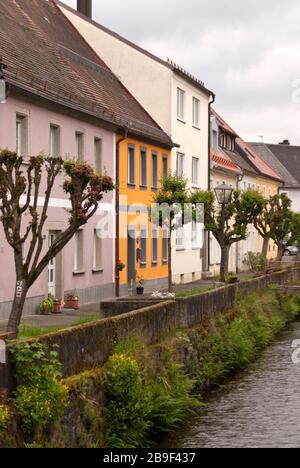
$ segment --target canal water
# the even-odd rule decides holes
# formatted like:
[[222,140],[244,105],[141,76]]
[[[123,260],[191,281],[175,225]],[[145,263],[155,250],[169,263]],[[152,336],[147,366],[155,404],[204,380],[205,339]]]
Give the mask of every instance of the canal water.
[[272,448],[291,448],[300,447],[300,364],[292,363],[292,342],[300,339],[300,322],[294,322],[280,336],[275,343],[268,348],[255,363],[251,364],[247,369],[239,373],[225,385],[212,392],[206,400],[206,406],[199,409],[197,414],[185,428],[172,434],[161,442],[160,447],[179,448],[257,448],[265,447]]

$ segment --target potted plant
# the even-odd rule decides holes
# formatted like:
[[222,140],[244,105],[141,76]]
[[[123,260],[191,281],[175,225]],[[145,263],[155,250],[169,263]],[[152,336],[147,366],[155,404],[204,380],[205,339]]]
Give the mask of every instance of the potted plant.
[[139,276],[137,276],[137,282],[136,291],[137,295],[143,295],[144,293],[144,281],[143,277]]
[[248,252],[243,262],[256,277],[259,277],[264,275],[266,271],[266,260],[262,254],[258,253]]
[[232,284],[237,283],[239,281],[238,276],[233,273],[234,272],[229,272],[228,275],[225,276],[225,283]]
[[78,310],[79,308],[79,297],[75,295],[71,294],[69,295],[68,295],[65,302],[65,306],[67,309],[71,309]]
[[53,312],[54,308],[54,299],[52,295],[50,294],[39,304],[38,309],[38,313],[41,315],[49,315]]
[[124,270],[125,269],[125,265],[122,261],[122,260],[119,259],[116,266],[117,270],[118,271],[120,272]]
[[55,299],[53,305],[54,305],[53,309],[53,313],[55,314],[59,314],[61,313],[62,305],[62,301],[60,300]]

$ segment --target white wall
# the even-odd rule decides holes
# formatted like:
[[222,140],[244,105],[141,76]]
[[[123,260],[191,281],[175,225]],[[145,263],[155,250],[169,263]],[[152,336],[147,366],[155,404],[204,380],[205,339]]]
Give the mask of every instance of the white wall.
[[292,201],[292,210],[296,212],[300,213],[300,190],[296,189],[289,189],[287,190],[283,188],[281,188],[280,191],[280,193],[286,193]]
[[[167,65],[163,64],[134,47],[115,37],[90,22],[63,8],[64,13],[98,54],[161,127],[170,135],[175,143],[180,145],[179,151],[185,154],[185,163],[184,174],[188,181],[189,187],[191,186],[192,166],[192,157],[199,157],[199,188],[207,190],[208,182],[208,104],[209,98],[197,87],[177,74]],[[199,234],[201,246],[197,248],[191,248],[189,241],[192,231],[191,224],[185,227],[186,241],[183,249],[179,251],[174,247],[173,256],[173,273],[175,282],[185,282],[200,278],[202,273],[202,266],[201,249],[203,242],[202,229]],[[186,92],[186,123],[177,121],[177,90],[178,86]],[[193,128],[193,96],[200,100],[200,129]],[[176,171],[176,156],[177,152],[175,148],[172,152],[172,173]]]
[[[212,234],[210,234],[210,270],[215,274],[219,274],[220,268],[221,254],[221,250],[218,243]],[[236,189],[237,180],[235,174],[226,173],[222,171],[214,170],[211,173],[211,188],[212,190],[217,186],[224,182],[229,185]],[[236,272],[236,244],[231,246],[229,257],[229,272]]]
[[171,79],[172,71],[167,67],[163,65],[137,50],[133,47],[116,38],[95,25],[62,7],[63,12],[100,57],[151,115],[158,124],[170,135],[171,133]]
[[[177,152],[184,153],[184,176],[188,181],[189,188],[200,188],[207,191],[208,185],[208,104],[209,98],[196,87],[191,84],[185,79],[174,73],[172,80],[172,137],[174,141],[180,144],[180,148],[173,149],[172,154],[172,172],[175,173],[176,167]],[[186,243],[184,251],[175,250],[173,254],[173,275],[176,282],[183,281],[187,282],[192,280],[201,278],[203,257],[201,255],[204,241],[203,230],[198,234],[201,239],[198,248],[193,248],[188,244],[191,237],[192,227],[190,223],[185,229],[186,235]],[[177,87],[185,92],[185,109],[184,122],[177,119]],[[200,123],[199,128],[193,127],[193,97],[197,98],[200,102]],[[198,168],[198,181],[197,186],[192,187],[192,158],[195,157],[199,159]],[[184,274],[184,279],[180,276]]]
[[[253,225],[249,225],[247,230],[248,234],[247,239],[238,243],[237,248],[237,264],[240,271],[248,269],[243,262],[248,252],[257,252],[257,247],[258,233]],[[256,178],[249,175],[245,174],[243,178],[239,183],[238,188],[244,191],[250,189],[256,189]]]

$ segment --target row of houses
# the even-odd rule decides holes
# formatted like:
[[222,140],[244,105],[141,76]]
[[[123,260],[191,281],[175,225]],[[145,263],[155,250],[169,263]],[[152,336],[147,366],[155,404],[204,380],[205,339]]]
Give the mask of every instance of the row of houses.
[[[293,187],[286,187],[287,177],[284,161],[280,161],[270,145],[247,144],[237,134],[212,108],[216,96],[200,80],[170,60],[164,61],[92,20],[92,0],[79,0],[75,11],[57,0],[0,0],[0,54],[7,91],[6,99],[0,104],[0,148],[9,148],[25,158],[39,153],[90,162],[99,170],[113,176],[118,190],[104,198],[96,217],[80,231],[57,258],[50,262],[48,268],[31,289],[25,308],[25,314],[30,314],[49,292],[60,299],[73,292],[80,296],[81,303],[95,303],[104,298],[127,293],[137,274],[144,278],[149,289],[165,285],[167,276],[167,245],[162,229],[151,226],[148,219],[148,208],[164,177],[170,172],[186,178],[190,189],[210,189],[224,181],[239,189],[256,188],[267,196],[286,189],[295,190],[296,178],[292,175]],[[220,257],[218,246],[200,224],[191,223],[176,232],[173,249],[173,273],[175,282],[189,282],[209,275],[217,270]],[[5,268],[0,270],[0,320],[9,315],[14,292],[14,274],[12,253],[0,227],[0,259]],[[68,225],[67,200],[58,185],[51,199],[44,248]],[[243,259],[246,251],[259,251],[261,242],[254,229],[250,229],[248,239],[231,250],[230,270],[243,269]],[[271,243],[269,255],[271,259],[277,253]],[[116,266],[120,261],[126,266],[121,272]],[[39,200],[42,207],[42,193]]]

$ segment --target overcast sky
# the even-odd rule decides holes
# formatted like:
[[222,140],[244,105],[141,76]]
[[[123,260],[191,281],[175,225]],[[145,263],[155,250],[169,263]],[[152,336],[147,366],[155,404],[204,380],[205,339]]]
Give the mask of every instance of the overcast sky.
[[[215,108],[245,140],[260,141],[259,135],[263,135],[265,142],[277,143],[288,137],[292,144],[300,144],[300,0],[197,0],[93,0],[93,18],[97,21],[163,58],[169,57],[205,82],[206,86],[214,91],[217,96]],[[76,8],[76,0],[63,0],[67,4]]]

